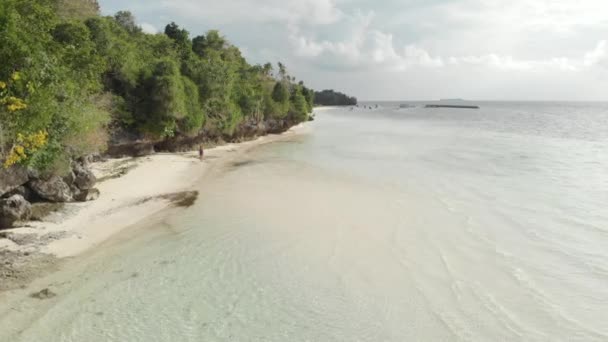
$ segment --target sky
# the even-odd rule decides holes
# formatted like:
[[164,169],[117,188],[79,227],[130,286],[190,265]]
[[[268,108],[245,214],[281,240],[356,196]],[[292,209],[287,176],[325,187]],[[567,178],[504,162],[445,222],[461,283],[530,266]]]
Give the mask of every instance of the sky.
[[443,98],[463,98],[475,100],[537,100],[608,101],[608,0],[299,0],[99,0],[103,14],[110,15],[120,10],[131,10],[146,33],[162,32],[167,23],[174,21],[195,36],[217,28],[235,45],[239,47],[250,63],[283,62],[291,74],[316,89],[336,89],[365,100],[431,100]]

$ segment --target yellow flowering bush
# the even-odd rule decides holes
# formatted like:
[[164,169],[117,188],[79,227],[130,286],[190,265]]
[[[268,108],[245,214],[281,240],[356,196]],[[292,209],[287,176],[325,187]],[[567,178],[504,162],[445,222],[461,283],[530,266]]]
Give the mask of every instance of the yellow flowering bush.
[[25,161],[28,157],[28,156],[44,147],[48,142],[48,133],[45,131],[39,131],[33,134],[25,135],[19,133],[17,136],[16,142],[13,146],[9,154],[4,163],[4,167],[7,168],[18,163]]
[[[0,105],[5,106],[6,110],[12,113],[18,111],[26,109],[27,105],[23,99],[18,98],[14,96],[9,96],[9,83],[0,80]],[[14,72],[10,77],[9,82],[16,82],[21,80],[21,76],[19,72]]]
[[7,110],[10,112],[14,112],[28,108],[27,107],[27,106],[23,100],[12,96],[10,96],[0,100],[0,104],[5,105]]

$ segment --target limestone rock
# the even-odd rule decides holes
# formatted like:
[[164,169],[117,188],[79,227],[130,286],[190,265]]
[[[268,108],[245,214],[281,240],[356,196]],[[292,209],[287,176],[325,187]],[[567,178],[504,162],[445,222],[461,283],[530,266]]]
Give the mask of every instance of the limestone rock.
[[0,197],[4,196],[4,195],[20,186],[24,184],[28,181],[28,172],[26,168],[21,166],[14,166],[7,169],[0,167]]
[[75,163],[73,166],[74,181],[73,184],[81,190],[88,190],[93,188],[97,180],[95,176],[91,170],[79,163]]
[[14,223],[18,221],[24,221],[29,219],[31,215],[31,205],[23,196],[19,195],[14,195],[8,198],[0,200],[0,228],[9,228],[13,227]]
[[39,199],[37,197],[32,190],[27,187],[22,185],[12,190],[4,195],[3,197],[6,198],[12,197],[14,195],[20,195],[24,197],[28,202],[33,202]]
[[69,185],[60,177],[56,176],[53,176],[48,179],[36,179],[32,180],[28,183],[30,188],[39,196],[44,199],[53,202],[69,202],[73,200],[73,195]]
[[62,178],[66,184],[71,185],[75,183],[76,177],[75,172],[71,171],[66,175],[62,177]]

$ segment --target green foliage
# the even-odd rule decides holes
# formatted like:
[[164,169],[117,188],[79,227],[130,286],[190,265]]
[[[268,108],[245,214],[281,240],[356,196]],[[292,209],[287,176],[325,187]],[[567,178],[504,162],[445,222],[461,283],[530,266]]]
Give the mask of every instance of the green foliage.
[[61,18],[70,19],[78,18],[79,19],[91,17],[99,15],[99,3],[95,0],[56,0],[56,9],[58,14]]
[[322,90],[324,91],[314,93],[314,104],[318,105],[329,106],[337,106],[356,105],[358,100],[354,97],[350,97],[342,93],[331,90]]
[[145,133],[155,138],[160,137],[168,137],[173,136],[176,132],[177,126],[176,121],[186,116],[186,108],[184,84],[176,61],[167,58],[156,61],[153,66],[153,70],[148,74],[142,75],[136,92],[136,100],[139,105],[135,109],[134,118],[140,130]]
[[187,134],[193,134],[198,133],[203,126],[205,119],[205,115],[199,100],[199,94],[197,86],[193,81],[186,77],[182,76],[182,80],[184,87],[186,116],[180,120],[179,125],[180,132]]
[[315,97],[315,93],[313,89],[306,88],[303,83],[301,81],[300,85],[302,89],[302,93],[305,99],[306,103],[307,113],[312,113],[313,111]]
[[207,34],[195,37],[192,42],[192,49],[194,53],[200,57],[205,57],[207,50],[220,51],[226,47],[227,43],[225,38],[218,33],[220,32],[216,30],[212,30],[207,32]]
[[[92,95],[101,91],[102,87],[99,76],[103,71],[105,63],[96,53],[87,26],[80,21],[62,20],[56,9],[54,1],[36,0],[5,0],[0,6],[0,60],[8,62],[0,64],[0,79],[6,79],[17,72],[20,76],[18,80],[14,80],[11,89],[12,94],[23,100],[27,108],[18,112],[12,112],[0,109],[0,130],[3,136],[0,149],[0,154],[6,155],[7,151],[18,145],[19,134],[27,136],[41,131],[48,133],[48,144],[42,149],[30,153],[22,162],[42,170],[56,171],[59,169],[57,161],[69,159],[69,155],[89,152],[98,149],[98,145],[84,146],[91,135],[104,135],[108,114],[91,100]],[[72,141],[77,141],[81,146],[69,146]]]
[[273,88],[272,97],[273,100],[278,103],[284,103],[288,101],[290,96],[289,91],[286,85],[282,82],[277,82]]
[[299,121],[307,121],[308,119],[309,108],[301,86],[295,86],[291,98],[291,107],[292,105],[291,111],[294,117]]
[[136,25],[136,21],[134,17],[131,12],[127,11],[120,11],[115,14],[114,18],[117,24],[123,28],[129,33],[133,34],[135,33],[139,33],[142,31],[140,27]]
[[[190,33],[173,22],[167,25],[163,34],[144,34],[130,11],[122,11],[104,18],[98,15],[99,7],[95,0],[1,0],[0,5],[0,78],[1,93],[11,104],[0,107],[0,161],[4,161],[17,144],[19,136],[29,136],[43,132],[48,135],[48,141],[40,148],[31,152],[23,162],[38,169],[61,172],[73,157],[104,149],[109,135],[121,132],[157,140],[177,135],[207,134],[224,136],[229,139],[240,132],[243,124],[257,123],[269,119],[284,119],[291,123],[306,120],[312,109],[314,92],[301,83],[295,85],[284,64],[279,63],[277,75],[273,75],[273,67],[270,63],[252,66],[243,58],[240,50],[231,44],[217,31],[213,30],[190,39]],[[21,76],[19,80],[9,80],[16,73]]]

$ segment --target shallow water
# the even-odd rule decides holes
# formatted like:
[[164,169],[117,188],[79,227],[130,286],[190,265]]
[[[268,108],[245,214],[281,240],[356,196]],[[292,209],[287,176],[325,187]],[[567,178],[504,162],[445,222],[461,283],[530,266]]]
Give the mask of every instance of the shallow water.
[[39,313],[17,341],[440,341],[607,341],[608,337],[608,207],[608,104],[484,103],[479,111],[444,109],[396,109],[396,104],[384,104],[377,110],[332,109],[319,112],[307,133],[254,149],[233,162],[217,166],[199,185],[202,195],[194,207],[154,221],[135,235],[55,276],[70,280],[48,310]]

